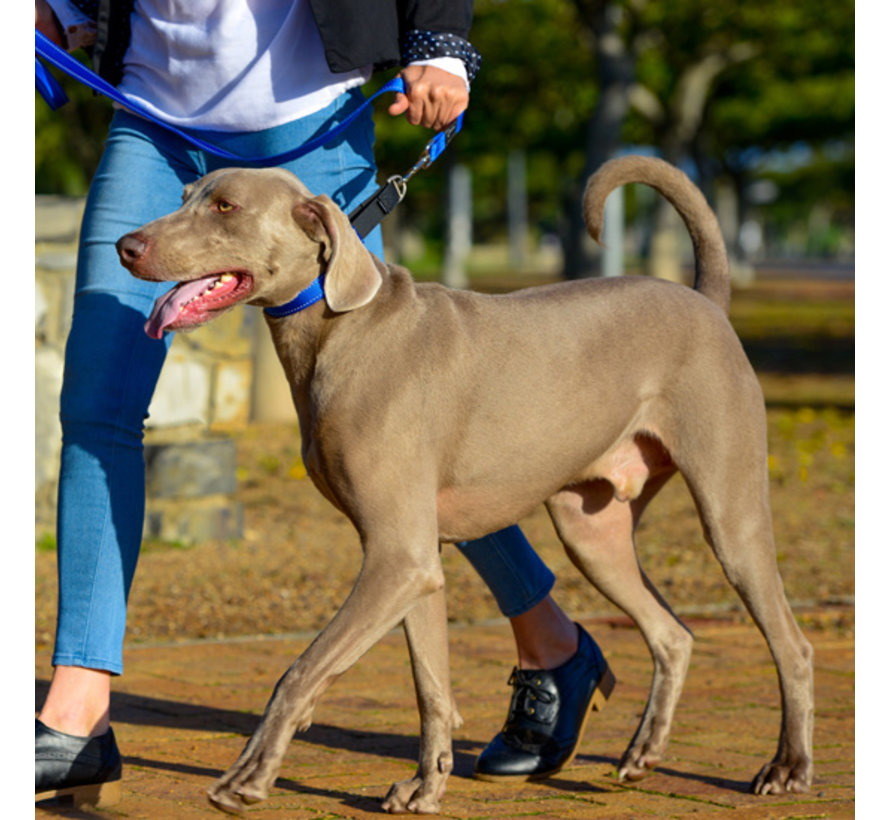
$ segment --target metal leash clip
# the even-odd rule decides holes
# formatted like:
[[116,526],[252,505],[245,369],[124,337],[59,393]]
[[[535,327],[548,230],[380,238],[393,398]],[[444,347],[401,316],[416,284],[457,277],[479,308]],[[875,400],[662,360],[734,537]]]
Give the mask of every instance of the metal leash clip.
[[463,113],[453,123],[433,137],[427,144],[417,162],[403,175],[394,175],[370,197],[349,214],[349,219],[358,235],[363,238],[375,227],[400,203],[407,193],[407,183],[417,172],[428,167],[438,158],[461,128],[463,123]]
[[419,171],[428,168],[443,152],[463,126],[463,113],[457,119],[442,131],[436,134],[426,145],[423,152],[418,160],[401,179],[406,183]]
[[401,202],[407,194],[407,178],[399,175],[393,175],[387,179],[387,185],[391,184],[396,191],[398,195],[399,202]]

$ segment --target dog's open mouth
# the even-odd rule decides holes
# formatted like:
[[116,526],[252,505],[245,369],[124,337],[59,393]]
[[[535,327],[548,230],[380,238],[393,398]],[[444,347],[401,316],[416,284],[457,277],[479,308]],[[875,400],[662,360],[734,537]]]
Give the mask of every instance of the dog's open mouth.
[[145,325],[145,331],[151,338],[161,339],[165,330],[175,330],[193,327],[208,321],[246,297],[253,290],[253,278],[246,273],[231,271],[206,276],[199,279],[181,283],[158,299]]

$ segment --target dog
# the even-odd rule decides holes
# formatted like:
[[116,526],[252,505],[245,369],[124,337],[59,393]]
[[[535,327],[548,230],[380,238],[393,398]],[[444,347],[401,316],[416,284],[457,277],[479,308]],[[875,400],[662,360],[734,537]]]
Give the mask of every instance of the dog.
[[648,503],[671,476],[679,471],[692,493],[708,543],[769,644],[777,669],[783,710],[777,752],[751,782],[755,793],[801,792],[811,786],[814,703],[811,647],[797,626],[778,575],[769,504],[765,410],[760,386],[727,317],[730,294],[727,254],[716,218],[698,188],[679,170],[658,159],[628,156],[608,162],[589,179],[584,194],[584,216],[593,239],[600,238],[605,198],[617,186],[642,182],[665,195],[684,219],[695,249],[695,287],[644,277],[588,278],[493,296],[414,282],[406,269],[385,264],[366,250],[343,212],[326,196],[313,196],[291,173],[276,169],[221,169],[186,187],[181,208],[119,239],[121,263],[142,280],[183,282],[159,300],[145,330],[153,336],[198,325],[241,302],[273,309],[323,281],[322,298],[295,314],[266,317],[299,416],[303,459],[315,486],[355,524],[365,556],[353,590],[339,612],[279,680],[263,717],[238,760],[207,792],[214,807],[235,813],[267,797],[294,732],[309,728],[315,703],[328,686],[389,630],[402,622],[407,636],[421,718],[420,762],[415,777],[393,785],[382,805],[390,812],[436,813],[452,766],[451,731],[460,722],[450,684],[440,543],[472,539],[512,524],[543,501],[571,559],[596,588],[637,623],[653,656],[654,671],[648,705],[617,770],[622,780],[641,778],[663,758],[694,641],[637,564],[632,535]]

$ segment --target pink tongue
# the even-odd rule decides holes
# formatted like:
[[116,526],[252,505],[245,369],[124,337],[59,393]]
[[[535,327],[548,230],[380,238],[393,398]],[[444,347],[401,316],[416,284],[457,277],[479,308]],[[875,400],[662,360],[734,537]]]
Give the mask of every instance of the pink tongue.
[[149,317],[144,326],[145,331],[148,336],[155,339],[161,339],[165,328],[174,322],[178,317],[183,306],[204,291],[217,279],[219,275],[214,275],[179,284],[157,300]]

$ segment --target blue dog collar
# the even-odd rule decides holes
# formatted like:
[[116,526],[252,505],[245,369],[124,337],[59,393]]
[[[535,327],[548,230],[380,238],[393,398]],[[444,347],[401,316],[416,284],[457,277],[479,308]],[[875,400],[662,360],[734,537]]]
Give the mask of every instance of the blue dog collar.
[[265,315],[275,318],[280,318],[300,312],[324,298],[324,274],[320,274],[308,287],[298,293],[296,297],[283,305],[264,308]]

